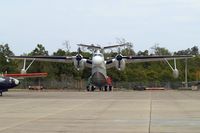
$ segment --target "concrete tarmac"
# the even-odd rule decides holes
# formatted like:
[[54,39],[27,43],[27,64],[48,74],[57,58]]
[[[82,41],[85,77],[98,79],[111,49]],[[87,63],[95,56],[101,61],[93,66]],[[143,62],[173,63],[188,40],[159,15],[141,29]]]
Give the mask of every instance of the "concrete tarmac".
[[0,97],[0,133],[200,133],[200,91],[168,91],[141,91],[119,92],[28,92],[10,92],[4,93],[4,97]]

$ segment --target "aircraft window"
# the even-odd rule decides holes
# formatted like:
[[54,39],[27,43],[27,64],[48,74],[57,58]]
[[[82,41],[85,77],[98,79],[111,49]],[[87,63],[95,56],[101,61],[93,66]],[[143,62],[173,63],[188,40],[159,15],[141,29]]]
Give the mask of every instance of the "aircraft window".
[[100,54],[94,54],[94,56],[101,56],[102,58],[102,55]]

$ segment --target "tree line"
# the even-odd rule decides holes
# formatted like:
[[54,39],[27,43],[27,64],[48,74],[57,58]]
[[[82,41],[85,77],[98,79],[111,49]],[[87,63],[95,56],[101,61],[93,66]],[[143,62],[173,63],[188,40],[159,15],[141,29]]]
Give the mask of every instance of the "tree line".
[[[113,68],[107,70],[108,76],[112,77],[113,81],[144,82],[149,82],[153,81],[160,82],[180,82],[184,81],[185,77],[185,60],[177,60],[177,65],[179,72],[179,76],[176,80],[172,75],[172,71],[165,61],[161,61],[155,62],[133,63],[126,65],[126,69],[123,71],[119,71]],[[200,63],[199,50],[197,46],[192,47],[184,50],[180,50],[173,53],[168,50],[168,49],[161,47],[157,44],[151,48],[153,53],[148,50],[141,51],[135,52],[132,47],[132,42],[125,42],[130,44],[129,47],[124,48],[120,52],[124,55],[146,56],[157,55],[195,55],[197,56],[188,60],[188,81],[195,81],[200,79]],[[48,74],[47,79],[51,80],[55,80],[62,81],[70,78],[78,80],[82,79],[87,80],[91,73],[90,68],[86,68],[82,71],[77,71],[74,66],[73,63],[69,64],[62,63],[44,62],[34,62],[28,71],[29,72],[47,72]],[[21,70],[23,65],[23,61],[17,60],[7,60],[6,56],[11,56],[15,54],[10,48],[8,44],[0,44],[0,71],[3,73],[7,72],[8,73],[19,73]],[[31,55],[29,56],[38,55],[42,55],[49,56],[49,53],[42,44],[38,44],[30,53],[26,53],[22,55]],[[70,51],[70,49],[65,50],[59,49],[51,55],[58,56],[75,56],[77,53],[77,51]],[[118,51],[105,51],[105,57],[106,59],[114,57],[118,54]],[[81,51],[81,54],[85,57],[91,58],[91,52],[87,51]],[[169,62],[173,65],[173,60]]]

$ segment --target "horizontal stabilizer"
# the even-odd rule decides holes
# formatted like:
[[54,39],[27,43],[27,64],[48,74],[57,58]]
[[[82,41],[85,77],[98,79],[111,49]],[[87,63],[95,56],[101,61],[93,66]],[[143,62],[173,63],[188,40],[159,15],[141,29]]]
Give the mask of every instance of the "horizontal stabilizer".
[[121,47],[128,46],[128,44],[122,44],[118,45],[114,45],[103,47],[103,49],[118,48]]
[[96,46],[92,44],[90,45],[81,44],[77,44],[78,46],[85,47],[89,49],[101,49],[101,47],[100,46]]
[[76,44],[79,46],[85,47],[89,49],[100,49],[101,50],[113,48],[117,48],[125,46],[128,46],[128,44],[124,44],[114,45],[102,47],[93,45],[94,44],[89,45],[81,44]]

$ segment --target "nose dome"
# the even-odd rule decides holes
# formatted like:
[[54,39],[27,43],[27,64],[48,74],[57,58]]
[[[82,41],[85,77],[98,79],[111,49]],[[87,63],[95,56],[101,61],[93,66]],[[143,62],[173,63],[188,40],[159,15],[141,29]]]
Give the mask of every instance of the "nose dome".
[[20,84],[20,81],[16,79],[14,79],[15,84],[18,85]]
[[94,65],[101,65],[103,61],[102,57],[98,56],[94,57],[93,56],[93,61]]

